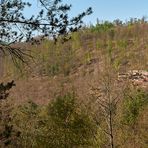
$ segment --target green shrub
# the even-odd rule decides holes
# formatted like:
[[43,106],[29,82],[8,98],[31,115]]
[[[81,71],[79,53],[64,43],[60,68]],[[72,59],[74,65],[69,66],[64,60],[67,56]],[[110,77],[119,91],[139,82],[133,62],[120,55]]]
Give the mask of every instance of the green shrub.
[[53,76],[59,73],[59,66],[56,62],[56,64],[52,65],[49,66],[48,74],[52,75]]
[[0,86],[0,145],[4,147],[9,145],[17,135],[17,133],[18,132],[14,131],[13,126],[11,123],[12,118],[11,118],[10,114],[12,109],[11,109],[10,105],[7,104],[7,99],[9,95],[9,92],[14,85],[15,87],[15,84],[13,80],[10,82],[9,82],[6,84],[1,83]]
[[91,31],[94,32],[105,32],[110,30],[114,27],[113,23],[106,21],[102,23],[98,23],[94,26],[91,26]]
[[97,131],[95,124],[91,117],[88,113],[85,113],[85,111],[78,103],[74,94],[72,93],[68,93],[68,94],[61,96],[61,95],[56,98],[52,101],[50,102],[48,106],[44,106],[40,107],[34,103],[30,102],[24,106],[20,107],[18,111],[16,111],[15,119],[14,120],[14,124],[16,127],[21,133],[21,135],[19,139],[18,138],[16,143],[17,143],[19,147],[38,147],[59,148],[63,148],[82,147],[86,147],[93,146],[94,142],[94,137]]
[[125,97],[123,105],[123,122],[128,125],[132,125],[135,124],[136,121],[140,112],[144,107],[145,106],[148,104],[148,93],[147,93],[143,91],[138,89],[138,90],[131,92],[133,93],[127,94],[126,93]]
[[50,141],[48,140],[47,139],[49,147],[65,147],[69,148],[71,147],[92,146],[93,144],[93,136],[95,133],[95,131],[96,129],[94,124],[93,121],[78,104],[74,94],[69,93],[65,95],[57,97],[54,101],[49,104],[48,109],[48,114],[50,118],[50,126],[52,127],[52,131],[51,129],[47,132],[48,134],[47,135],[48,139],[54,139]]
[[[35,103],[31,101],[29,101],[24,105],[18,106],[18,107],[14,109],[13,114],[13,125],[20,133],[20,137],[16,139],[15,143],[16,143],[15,147],[36,147],[36,136],[40,135],[39,134],[38,130],[40,130],[40,128],[37,123],[38,123],[40,110],[39,106]],[[14,146],[13,144],[12,146]]]

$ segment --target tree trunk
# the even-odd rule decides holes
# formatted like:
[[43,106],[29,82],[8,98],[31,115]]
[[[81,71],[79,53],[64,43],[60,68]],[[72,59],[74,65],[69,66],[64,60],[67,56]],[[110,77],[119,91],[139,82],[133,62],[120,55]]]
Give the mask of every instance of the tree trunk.
[[114,148],[114,141],[113,130],[112,117],[112,112],[110,108],[109,115],[109,126],[110,140],[110,147],[113,148]]

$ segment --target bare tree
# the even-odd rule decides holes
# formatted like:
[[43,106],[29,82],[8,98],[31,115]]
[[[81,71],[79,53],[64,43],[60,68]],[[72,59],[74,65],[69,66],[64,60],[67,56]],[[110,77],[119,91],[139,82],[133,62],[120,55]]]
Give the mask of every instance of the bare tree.
[[[97,114],[94,119],[96,120],[96,124],[97,123],[99,128],[105,133],[109,140],[109,144],[111,148],[114,148],[115,146],[115,130],[114,132],[115,126],[115,118],[117,114],[117,107],[118,103],[122,97],[124,88],[124,84],[119,83],[118,80],[118,73],[113,67],[111,61],[108,57],[105,57],[105,61],[106,60],[104,68],[100,74],[100,76],[99,87],[91,87],[91,93],[93,100],[94,98],[93,105],[94,103],[93,108],[95,112],[95,114]],[[104,120],[103,125],[100,124],[101,121],[99,120]],[[98,117],[101,115],[102,118]]]

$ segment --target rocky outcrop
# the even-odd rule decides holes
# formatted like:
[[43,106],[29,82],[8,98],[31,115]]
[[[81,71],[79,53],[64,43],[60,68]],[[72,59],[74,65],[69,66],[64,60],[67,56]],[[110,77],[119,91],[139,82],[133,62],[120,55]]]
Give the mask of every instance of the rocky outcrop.
[[148,71],[142,70],[131,70],[126,73],[119,73],[118,75],[118,79],[121,80],[126,80],[124,79],[129,80],[135,85],[144,87],[148,87]]

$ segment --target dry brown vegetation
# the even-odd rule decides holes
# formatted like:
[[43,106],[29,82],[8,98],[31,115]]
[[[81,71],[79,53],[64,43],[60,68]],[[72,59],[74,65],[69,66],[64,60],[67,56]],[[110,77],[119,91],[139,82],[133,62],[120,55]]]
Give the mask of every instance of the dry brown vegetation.
[[[43,96],[47,99],[54,97],[48,94],[53,94],[57,92],[58,87],[62,87],[64,88],[72,86],[78,89],[83,96],[85,91],[86,93],[91,85],[98,83],[99,78],[100,74],[105,68],[105,60],[108,56],[111,61],[113,66],[117,72],[124,73],[128,72],[130,70],[143,70],[147,71],[148,63],[148,50],[147,46],[148,38],[148,23],[136,23],[132,25],[117,26],[107,30],[108,31],[101,31],[93,29],[87,28],[80,31],[72,35],[72,40],[63,44],[64,43],[57,43],[56,45],[52,42],[47,40],[43,42],[39,45],[24,45],[28,48],[32,50],[32,56],[34,57],[34,61],[30,61],[29,66],[25,66],[20,62],[18,62],[19,69],[13,65],[10,60],[4,57],[4,74],[2,80],[14,79],[17,81],[17,85],[15,89],[14,88],[15,96],[17,101],[27,98],[32,99],[42,100]],[[19,99],[19,91],[22,99]],[[36,96],[38,91],[40,95]]]

